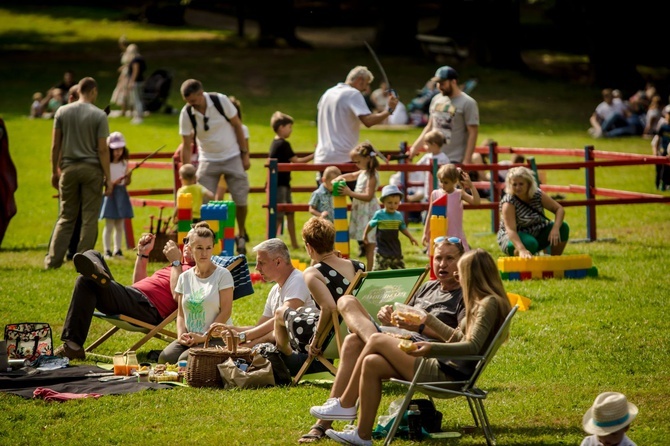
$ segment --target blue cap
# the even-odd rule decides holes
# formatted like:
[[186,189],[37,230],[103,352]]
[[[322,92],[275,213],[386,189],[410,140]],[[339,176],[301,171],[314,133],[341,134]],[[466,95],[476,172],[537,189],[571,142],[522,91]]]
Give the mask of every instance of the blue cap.
[[435,71],[435,76],[430,80],[434,81],[442,81],[447,80],[458,79],[458,72],[450,66],[443,66],[439,68]]
[[398,187],[394,185],[385,185],[382,190],[380,199],[382,200],[387,197],[393,195],[400,195],[402,198],[402,193]]

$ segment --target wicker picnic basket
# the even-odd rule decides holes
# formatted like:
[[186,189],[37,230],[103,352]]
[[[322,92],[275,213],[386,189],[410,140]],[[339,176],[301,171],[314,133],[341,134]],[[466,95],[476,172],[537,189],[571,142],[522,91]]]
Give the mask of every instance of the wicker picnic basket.
[[[193,387],[223,387],[223,382],[217,366],[232,357],[233,359],[242,358],[251,364],[251,349],[244,347],[238,347],[239,335],[231,328],[223,324],[217,323],[212,325],[207,332],[204,347],[189,349],[189,359],[185,377],[187,384]],[[208,346],[212,337],[219,337],[225,340],[226,346]]]

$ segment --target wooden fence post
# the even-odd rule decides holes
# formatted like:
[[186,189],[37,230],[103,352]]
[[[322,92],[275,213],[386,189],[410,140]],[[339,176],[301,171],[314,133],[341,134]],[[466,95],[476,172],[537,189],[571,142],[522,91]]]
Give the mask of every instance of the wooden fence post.
[[266,182],[268,190],[267,190],[266,194],[269,198],[267,216],[267,239],[276,238],[277,222],[277,199],[278,177],[278,163],[277,159],[269,159],[268,177]]
[[[596,225],[596,204],[589,204],[586,206],[587,228],[587,240],[592,242],[597,240]],[[591,166],[585,168],[585,195],[587,200],[595,199],[595,195],[594,193],[596,185],[595,176],[595,167]],[[593,146],[585,146],[584,153],[584,157],[585,161],[594,161],[595,159]]]

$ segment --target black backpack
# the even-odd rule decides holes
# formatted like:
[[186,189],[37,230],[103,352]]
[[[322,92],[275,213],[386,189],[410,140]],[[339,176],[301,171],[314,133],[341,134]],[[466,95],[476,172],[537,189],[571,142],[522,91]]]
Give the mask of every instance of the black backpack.
[[[226,121],[230,122],[229,118],[226,115],[223,109],[220,99],[216,93],[205,93],[209,96],[218,112],[226,119]],[[188,105],[186,108],[187,113],[192,124],[194,131],[194,137],[197,135],[196,120],[194,115],[192,111],[192,106]]]
[[433,402],[428,399],[412,399],[408,405],[417,405],[420,412],[421,424],[423,429],[429,433],[440,432],[442,431],[441,426],[442,424],[443,414],[437,410]]

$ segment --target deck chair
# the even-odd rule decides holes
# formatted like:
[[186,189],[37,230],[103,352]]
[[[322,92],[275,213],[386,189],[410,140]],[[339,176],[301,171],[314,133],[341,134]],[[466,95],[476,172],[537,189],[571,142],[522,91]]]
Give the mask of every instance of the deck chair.
[[[90,353],[113,335],[120,330],[132,332],[144,333],[144,336],[125,351],[136,351],[152,338],[156,338],[168,343],[178,338],[176,332],[164,328],[177,318],[177,309],[157,325],[150,324],[123,314],[110,315],[99,312],[94,312],[93,316],[99,319],[107,321],[114,326],[84,349],[86,353]],[[239,255],[234,257],[224,257],[214,256],[213,261],[216,264],[226,268],[231,272],[235,285],[234,300],[253,293],[253,289],[250,284],[250,277],[245,255]]]
[[[519,308],[517,304],[511,310],[483,355],[475,355],[454,357],[453,359],[477,361],[474,373],[468,381],[434,382],[416,382],[425,364],[426,358],[422,358],[412,382],[393,378],[389,381],[409,386],[398,414],[404,414],[408,407],[414,393],[418,391],[427,395],[431,398],[450,398],[462,396],[467,399],[475,424],[482,427],[488,446],[495,445],[495,439],[484,406],[484,400],[487,396],[488,392],[479,388],[476,383],[506,338],[513,317]],[[396,416],[393,424],[386,437],[385,445],[389,445],[393,439],[403,416]]]
[[[377,314],[381,307],[395,303],[406,303],[412,298],[427,275],[429,270],[427,265],[425,268],[415,268],[409,269],[365,272],[359,271],[354,278],[345,293],[356,296],[373,319],[378,324]],[[347,326],[339,317],[337,311],[333,311],[330,323],[318,341],[317,345],[321,346],[322,353],[315,357],[310,355],[292,381],[296,385],[302,378],[311,364],[315,359],[319,360],[331,373],[335,374],[337,370],[332,361],[339,358],[343,338],[348,334]]]

